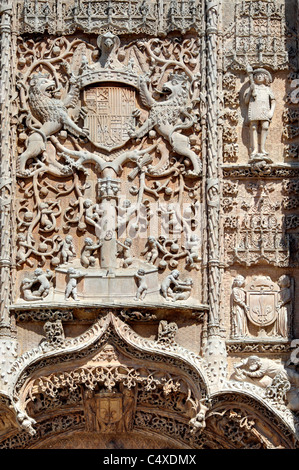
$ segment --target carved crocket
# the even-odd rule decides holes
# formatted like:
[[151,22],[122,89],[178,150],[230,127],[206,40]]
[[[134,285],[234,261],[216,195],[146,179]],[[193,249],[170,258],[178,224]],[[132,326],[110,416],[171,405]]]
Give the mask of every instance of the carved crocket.
[[187,77],[182,74],[171,74],[168,81],[164,84],[162,90],[167,96],[164,101],[156,101],[152,96],[149,90],[147,77],[140,77],[140,94],[142,102],[150,111],[148,118],[141,127],[136,129],[129,134],[133,138],[140,138],[147,134],[150,130],[154,129],[170,143],[174,152],[189,159],[193,166],[193,170],[188,171],[188,176],[196,176],[200,175],[202,166],[199,158],[195,152],[191,149],[189,137],[180,132],[181,129],[188,129],[194,124],[194,120],[189,112],[189,91],[190,85]]
[[18,169],[19,174],[25,174],[29,171],[26,168],[26,164],[29,159],[34,158],[46,151],[46,146],[47,138],[52,135],[63,129],[68,131],[78,137],[87,137],[86,133],[72,120],[68,114],[67,108],[74,105],[74,100],[78,98],[78,89],[74,84],[75,80],[72,76],[70,80],[71,86],[68,96],[63,100],[55,98],[55,94],[57,93],[56,84],[49,76],[39,73],[38,75],[34,75],[31,80],[29,85],[28,102],[30,109],[31,115],[41,123],[41,128],[31,128],[35,131],[30,135],[27,141],[27,149],[19,156]]

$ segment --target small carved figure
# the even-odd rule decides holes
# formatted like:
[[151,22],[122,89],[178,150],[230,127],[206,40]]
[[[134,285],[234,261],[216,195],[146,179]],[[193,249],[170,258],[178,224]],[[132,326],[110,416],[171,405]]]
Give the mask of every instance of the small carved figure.
[[136,296],[134,299],[135,300],[143,300],[147,294],[148,288],[145,277],[145,273],[144,269],[139,269],[135,275],[135,279],[138,287],[137,291]]
[[190,297],[192,288],[193,286],[193,282],[192,278],[187,278],[184,282],[180,282],[178,286],[173,288],[173,297],[172,301],[185,300],[186,300]]
[[90,267],[91,266],[95,266],[96,259],[93,255],[95,251],[99,249],[102,245],[102,242],[97,243],[99,244],[94,243],[92,239],[88,237],[84,239],[84,245],[81,254],[81,264],[86,268]]
[[42,269],[38,268],[34,272],[34,278],[32,279],[24,278],[21,284],[21,288],[23,295],[24,300],[29,301],[41,300],[46,297],[49,293],[51,285],[50,282],[53,276],[50,270],[47,270],[45,274]]
[[37,433],[33,427],[33,426],[37,422],[33,419],[22,409],[20,401],[17,402],[13,405],[14,408],[16,413],[16,417],[17,421],[22,429],[23,429],[30,434],[29,435],[33,436]]
[[51,286],[50,281],[51,280],[53,276],[50,270],[47,269],[45,274],[42,269],[38,268],[34,271],[35,278],[34,276],[34,281],[39,283],[40,284],[36,294],[34,295],[37,295],[43,298],[47,296],[49,292]]
[[122,267],[126,268],[132,264],[134,259],[132,254],[131,251],[132,241],[130,238],[126,238],[123,244],[120,241],[116,240],[116,243],[123,248],[119,251],[118,251],[117,255],[122,257],[123,258]]
[[43,230],[48,231],[52,229],[55,225],[55,218],[54,218],[52,209],[47,202],[43,202],[39,204],[40,214],[40,225]]
[[189,421],[189,424],[191,428],[191,434],[196,434],[201,431],[206,427],[206,422],[205,420],[206,416],[206,412],[207,412],[209,408],[204,402],[204,400],[200,400],[200,410],[196,415],[196,416]]
[[135,405],[135,395],[134,390],[126,388],[124,388],[123,391],[123,420],[124,430],[127,432],[131,431],[133,426],[134,411]]
[[68,300],[71,295],[76,302],[78,300],[77,293],[77,280],[80,278],[84,277],[85,275],[83,272],[75,270],[74,268],[68,268],[67,273],[68,279],[65,292],[65,300]]
[[239,275],[233,280],[231,301],[232,325],[232,335],[235,337],[243,337],[248,335],[247,319],[246,312],[249,308],[245,302],[246,298],[246,294],[243,288],[245,284],[245,280],[243,276]]
[[76,256],[75,248],[73,242],[73,238],[71,235],[67,235],[62,245],[61,251],[62,261],[63,264],[67,263],[71,261],[71,258]]
[[292,296],[291,281],[290,277],[286,275],[282,275],[278,280],[277,284],[280,288],[279,295],[278,311],[277,326],[277,333],[284,338],[288,338],[290,332],[289,330],[291,318],[292,308]]
[[26,239],[26,238],[25,234],[21,233],[19,233],[17,237],[18,251],[17,249],[16,257],[16,261],[18,266],[20,266],[26,262],[27,262],[30,267],[33,267],[34,263],[29,259],[28,258],[32,251],[32,246],[29,245]]
[[199,262],[200,258],[200,242],[199,237],[195,234],[191,234],[189,239],[186,245],[186,248],[188,252],[186,260],[186,267],[189,267],[190,269],[194,268],[199,271],[199,267],[197,263]]
[[160,251],[164,254],[166,254],[166,252],[162,246],[156,238],[152,236],[149,236],[144,250],[142,251],[141,255],[146,255],[146,261],[151,264],[154,265],[159,255],[159,251]]
[[[268,154],[265,149],[265,145],[271,120],[272,120],[275,108],[275,98],[273,93],[269,86],[272,81],[271,75],[267,70],[260,68],[253,71],[249,66],[248,70],[250,78],[250,87],[246,92],[244,96],[245,102],[248,106],[248,117],[250,129],[251,145],[251,160],[262,160],[272,162],[267,156]],[[260,151],[259,148],[258,135],[259,127],[261,132],[260,143]]]
[[180,284],[178,280],[180,275],[180,273],[178,270],[174,270],[162,281],[161,286],[161,292],[163,297],[167,300],[173,299],[174,297],[173,287],[178,287]]
[[121,65],[117,58],[117,52],[120,45],[120,41],[119,37],[108,31],[104,34],[98,37],[97,42],[101,55],[99,60],[101,67],[106,68],[110,68],[114,69],[116,67],[120,69]]
[[21,283],[21,289],[24,300],[29,301],[41,300],[40,299],[40,297],[33,295],[31,288],[34,282],[34,280],[28,278],[24,278]]
[[104,213],[104,211],[100,210],[98,204],[93,204],[93,203],[90,199],[86,199],[83,204],[85,211],[85,222],[97,228],[100,228],[100,225],[101,219]]
[[158,335],[157,342],[161,344],[163,344],[170,345],[175,343],[175,336],[178,330],[178,325],[174,322],[169,322],[169,323],[165,320],[161,320],[159,324],[158,331]]

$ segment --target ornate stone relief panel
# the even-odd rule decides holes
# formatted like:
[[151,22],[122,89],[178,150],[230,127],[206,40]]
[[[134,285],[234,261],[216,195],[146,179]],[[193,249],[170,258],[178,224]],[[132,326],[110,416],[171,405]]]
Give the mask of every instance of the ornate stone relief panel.
[[224,261],[227,266],[237,263],[246,266],[261,264],[283,267],[296,267],[298,263],[296,256],[298,239],[297,226],[297,212],[296,191],[297,179],[282,179],[274,181],[270,179],[225,180],[223,185],[222,215],[225,232],[224,238],[226,239]]
[[1,76],[3,99],[0,103],[2,132],[0,168],[1,183],[0,346],[2,356],[0,396],[0,448],[27,448],[68,447],[73,445],[108,446],[113,442],[133,447],[137,435],[168,448],[298,448],[298,273],[299,222],[298,111],[298,44],[299,6],[297,0],[181,0],[19,0],[13,3],[0,0]]
[[78,37],[62,37],[35,43],[31,39],[18,41],[18,105],[21,110],[17,118],[18,151],[17,176],[18,185],[17,208],[17,249],[16,253],[17,277],[15,292],[15,305],[42,305],[82,303],[84,307],[115,303],[127,305],[164,305],[169,308],[181,305],[196,310],[202,307],[201,280],[202,241],[200,228],[202,212],[200,108],[200,80],[201,40],[193,35],[178,41],[175,36],[166,39],[122,40],[110,31],[96,37],[89,43]]

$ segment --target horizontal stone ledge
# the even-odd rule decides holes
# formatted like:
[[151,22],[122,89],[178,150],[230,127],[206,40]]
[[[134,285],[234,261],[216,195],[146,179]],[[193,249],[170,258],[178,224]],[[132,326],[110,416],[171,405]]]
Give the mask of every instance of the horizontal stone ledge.
[[226,340],[226,348],[228,353],[247,354],[253,355],[257,353],[285,353],[289,354],[291,350],[291,341],[283,338],[265,338],[258,338],[234,339]]
[[152,322],[157,322],[163,319],[174,319],[174,316],[179,318],[183,314],[185,319],[190,319],[194,321],[203,321],[204,317],[208,314],[209,306],[204,304],[192,305],[171,305],[161,305],[161,303],[141,304],[132,305],[132,303],[123,303],[118,305],[111,303],[91,303],[70,301],[68,306],[63,303],[41,303],[28,305],[14,304],[9,307],[10,314],[15,316],[17,321],[22,322],[42,322],[60,319],[64,322],[84,322],[89,323],[95,320],[100,316],[112,312],[121,319],[125,321]]
[[299,164],[268,164],[264,166],[259,166],[247,164],[233,165],[221,165],[222,170],[223,174],[223,178],[257,178],[273,178],[277,179],[282,178],[299,177]]

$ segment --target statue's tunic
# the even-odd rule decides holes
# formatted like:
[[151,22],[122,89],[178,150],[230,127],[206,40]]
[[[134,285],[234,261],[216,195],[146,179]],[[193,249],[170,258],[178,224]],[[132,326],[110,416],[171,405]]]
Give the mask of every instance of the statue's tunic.
[[257,95],[255,99],[252,95],[249,103],[248,113],[248,117],[249,121],[258,121],[269,120],[269,115],[271,107],[271,102],[274,98],[274,95],[270,87],[263,85],[255,85],[256,94]]

